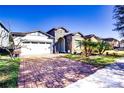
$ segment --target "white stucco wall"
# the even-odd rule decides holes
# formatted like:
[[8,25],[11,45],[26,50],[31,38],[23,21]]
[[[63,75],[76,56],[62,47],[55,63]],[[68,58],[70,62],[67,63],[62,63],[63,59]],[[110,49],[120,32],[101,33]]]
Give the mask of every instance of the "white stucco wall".
[[39,36],[35,35],[27,34],[24,38],[23,36],[23,40],[30,41],[40,41],[53,42],[53,39],[49,39],[48,36],[41,34]]
[[51,39],[47,36],[41,33],[37,34],[33,33],[34,34],[31,33],[29,34],[25,35],[27,36],[21,37],[17,37],[13,40],[16,42],[17,45],[19,41],[22,40],[22,42],[27,42],[25,43],[21,43],[21,47],[22,45],[21,50],[21,56],[29,55],[33,55],[48,54],[53,53],[53,39]]

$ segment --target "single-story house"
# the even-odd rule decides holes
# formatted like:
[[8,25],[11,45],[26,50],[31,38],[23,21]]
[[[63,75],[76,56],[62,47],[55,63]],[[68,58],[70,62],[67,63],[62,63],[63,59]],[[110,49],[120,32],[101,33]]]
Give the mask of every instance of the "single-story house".
[[80,47],[77,42],[83,40],[84,40],[84,36],[79,32],[73,33],[68,33],[70,32],[66,29],[62,27],[58,27],[60,28],[54,28],[48,31],[47,33],[53,36],[55,40],[54,47],[54,53],[76,53],[74,52],[79,53],[82,51]]
[[89,34],[91,35],[85,35],[85,39],[88,40],[89,39],[93,42],[97,42],[101,41],[101,38],[93,34]]
[[38,55],[42,54],[57,53],[80,53],[82,52],[84,47],[80,46],[79,45],[79,41],[85,40],[86,39],[90,39],[95,42],[98,42],[100,40],[99,37],[98,37],[94,35],[89,35],[85,36],[79,32],[71,33],[66,29],[62,27],[58,27],[60,28],[54,28],[50,30],[46,33],[41,31],[25,32],[12,32],[12,36],[13,36],[15,44],[20,45],[17,43],[21,42],[21,46],[22,46],[20,50],[21,50],[21,55]]
[[2,40],[2,36],[3,38],[5,34],[6,35],[8,36],[2,41],[5,41],[1,44],[4,46],[8,46],[10,43],[10,37],[12,34],[14,42],[14,44],[19,48],[17,48],[20,52],[20,56],[31,55],[39,55],[43,54],[58,53],[81,53],[84,49],[84,47],[83,46],[79,46],[79,41],[85,40],[89,39],[94,42],[98,42],[102,40],[103,40],[109,43],[114,47],[119,47],[119,41],[117,39],[111,38],[106,38],[102,39],[97,36],[93,34],[88,35],[84,36],[83,34],[79,32],[71,33],[66,29],[62,27],[54,28],[50,30],[47,32],[40,31],[24,32],[11,32],[11,35],[10,32],[3,26],[4,25],[0,23],[0,32],[2,33],[0,38],[0,42]]
[[113,48],[117,48],[120,47],[120,43],[119,40],[118,40],[114,38],[102,38],[102,40],[109,43]]
[[123,38],[120,42],[120,47],[124,48],[124,40]]
[[36,55],[47,54],[53,53],[53,47],[54,41],[54,37],[48,34],[41,31],[33,31],[31,32],[12,32],[12,35],[14,39],[15,45],[18,45],[20,48],[20,54],[21,52],[20,56],[32,55]]

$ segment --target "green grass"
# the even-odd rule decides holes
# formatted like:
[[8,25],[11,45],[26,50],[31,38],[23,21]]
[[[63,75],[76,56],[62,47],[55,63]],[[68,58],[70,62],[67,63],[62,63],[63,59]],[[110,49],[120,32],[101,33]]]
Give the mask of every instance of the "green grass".
[[88,63],[95,66],[104,66],[114,63],[115,61],[118,57],[112,56],[97,56],[93,58],[89,58],[89,59]]
[[114,63],[117,58],[119,58],[119,56],[96,56],[86,57],[79,55],[75,55],[69,54],[63,57],[68,58],[74,60],[83,62],[89,64],[93,65],[97,67],[100,66],[98,67],[103,67],[110,64]]
[[17,81],[18,77],[19,67],[20,59],[18,58],[14,58],[16,59],[0,59],[0,87],[3,88],[13,88],[17,87]]

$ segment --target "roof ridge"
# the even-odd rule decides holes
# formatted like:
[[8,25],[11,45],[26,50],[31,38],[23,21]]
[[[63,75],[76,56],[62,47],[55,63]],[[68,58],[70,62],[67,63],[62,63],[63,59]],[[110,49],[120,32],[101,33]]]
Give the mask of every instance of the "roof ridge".
[[6,31],[10,32],[3,24],[1,21],[0,24]]
[[47,33],[40,30],[36,31],[26,32],[11,32],[12,34],[16,33],[14,34],[20,34],[20,33],[24,35],[35,32],[40,32],[44,34],[53,38],[54,38],[52,35],[48,34]]

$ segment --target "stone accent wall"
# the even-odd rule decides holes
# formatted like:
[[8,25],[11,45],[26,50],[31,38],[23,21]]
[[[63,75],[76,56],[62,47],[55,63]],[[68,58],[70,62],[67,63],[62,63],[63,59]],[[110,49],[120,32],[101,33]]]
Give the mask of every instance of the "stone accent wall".
[[64,31],[66,30],[61,29],[57,29],[55,32],[55,42],[57,42],[59,38],[63,38],[64,37],[66,32]]
[[59,52],[60,52],[59,48],[60,42],[59,43],[57,42],[61,39],[60,38],[64,40],[64,43],[65,45],[62,46],[64,46],[64,50],[66,53],[66,42],[65,43],[66,39],[65,41],[65,35],[68,33],[62,28],[58,28],[56,29],[52,29],[51,31],[47,32],[49,34],[55,37],[54,42],[54,46],[53,44],[54,49],[54,53]]

